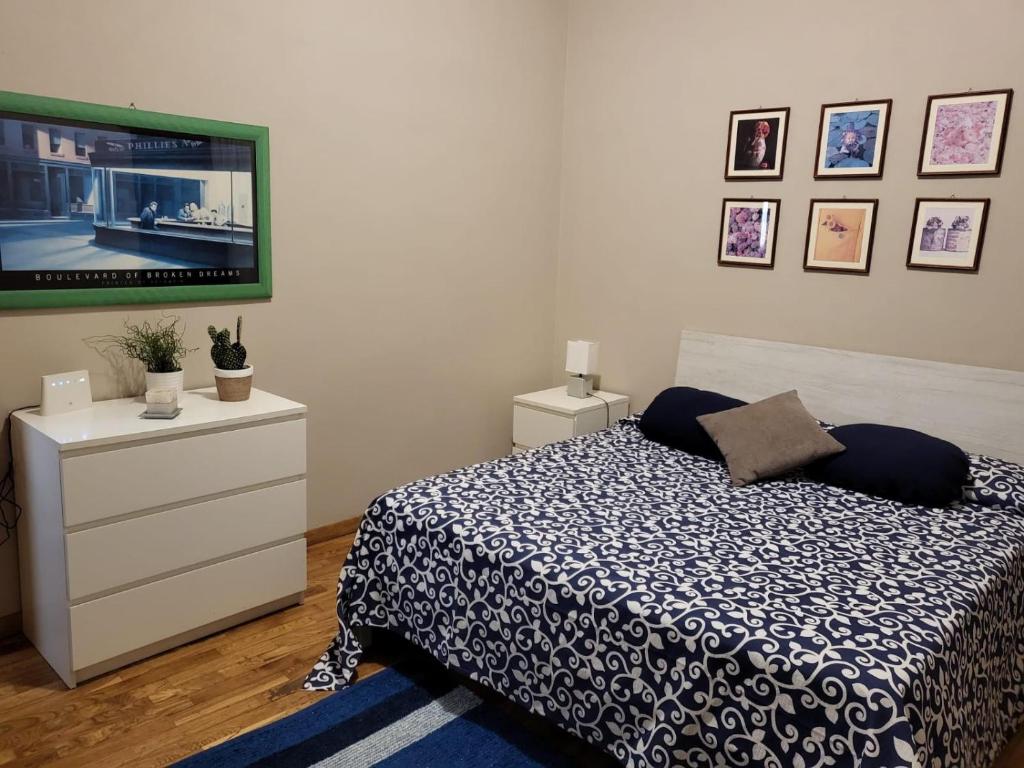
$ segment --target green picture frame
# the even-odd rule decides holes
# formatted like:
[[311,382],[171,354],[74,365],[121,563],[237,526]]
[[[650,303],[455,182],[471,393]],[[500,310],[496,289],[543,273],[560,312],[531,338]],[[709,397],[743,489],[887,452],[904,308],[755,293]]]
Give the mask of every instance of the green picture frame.
[[0,290],[0,309],[28,309],[85,306],[224,301],[270,298],[272,293],[271,224],[269,127],[161,113],[54,98],[0,91],[0,119],[9,120],[12,113],[25,121],[45,122],[49,118],[69,124],[75,121],[101,126],[181,136],[201,136],[252,143],[254,172],[253,187],[255,220],[251,229],[251,241],[256,247],[256,281],[238,283],[170,284],[147,286]]

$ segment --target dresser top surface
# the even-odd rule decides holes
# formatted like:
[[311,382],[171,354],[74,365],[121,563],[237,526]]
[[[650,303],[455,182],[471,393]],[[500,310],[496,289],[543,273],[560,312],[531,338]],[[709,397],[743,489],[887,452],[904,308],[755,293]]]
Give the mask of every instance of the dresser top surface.
[[214,386],[185,392],[179,396],[180,415],[168,420],[140,418],[146,407],[145,397],[126,398],[94,402],[89,408],[56,415],[40,416],[38,407],[15,412],[14,418],[56,443],[61,451],[95,447],[130,441],[158,438],[303,414],[307,411],[305,405],[253,388],[250,399],[240,402],[221,402]]
[[566,386],[559,386],[549,389],[517,396],[512,399],[514,403],[567,415],[573,415],[599,409],[604,409],[606,405],[613,406],[629,402],[628,396],[604,391],[595,391],[593,395],[586,398],[578,398],[567,395]]

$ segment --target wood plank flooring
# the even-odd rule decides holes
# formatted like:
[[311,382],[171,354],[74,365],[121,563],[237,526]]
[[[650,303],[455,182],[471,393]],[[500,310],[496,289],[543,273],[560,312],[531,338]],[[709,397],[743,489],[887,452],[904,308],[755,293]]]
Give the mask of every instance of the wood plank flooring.
[[[297,711],[327,694],[302,691],[301,685],[307,671],[335,631],[334,606],[337,575],[353,539],[351,535],[314,544],[309,549],[309,584],[305,603],[108,674],[68,691],[26,640],[12,640],[0,645],[0,766],[101,766],[105,768],[163,766],[194,752]],[[358,669],[361,676],[370,675],[409,652],[403,647],[387,642],[375,645]],[[994,768],[1024,768],[1024,730],[1020,731]],[[582,766],[607,762],[562,736]],[[523,719],[527,727],[543,729],[544,725]]]
[[[304,604],[254,621],[97,678],[69,692],[33,648],[24,640],[10,642],[0,649],[0,765],[71,767],[76,766],[163,766],[203,748],[303,708],[325,695],[300,689],[305,675],[335,631],[334,604],[338,572],[353,539],[351,535],[310,546],[308,561],[308,587]],[[377,657],[359,668],[360,674],[371,674],[388,661]]]

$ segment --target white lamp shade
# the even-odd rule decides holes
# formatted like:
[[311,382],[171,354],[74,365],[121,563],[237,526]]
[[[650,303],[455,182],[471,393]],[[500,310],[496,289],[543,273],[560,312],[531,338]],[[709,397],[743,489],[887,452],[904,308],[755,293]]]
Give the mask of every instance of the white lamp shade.
[[567,342],[566,365],[566,371],[573,374],[584,375],[591,375],[597,372],[598,363],[599,343],[593,341],[571,340]]

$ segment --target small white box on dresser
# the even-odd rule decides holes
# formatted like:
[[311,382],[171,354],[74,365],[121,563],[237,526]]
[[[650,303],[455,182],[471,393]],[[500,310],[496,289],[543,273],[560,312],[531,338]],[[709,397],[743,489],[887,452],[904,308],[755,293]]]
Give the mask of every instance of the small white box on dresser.
[[603,429],[629,415],[629,396],[603,391],[595,391],[591,397],[581,398],[568,396],[565,385],[549,389],[513,397],[513,453],[519,453],[525,450]]
[[232,625],[302,601],[306,583],[306,406],[256,389],[248,401],[223,403],[210,388],[183,393],[179,401],[183,412],[174,420],[141,419],[146,403],[141,397],[102,401],[80,411],[44,417],[35,408],[17,412],[12,420],[18,498],[24,509],[19,528],[23,631],[68,686]]

